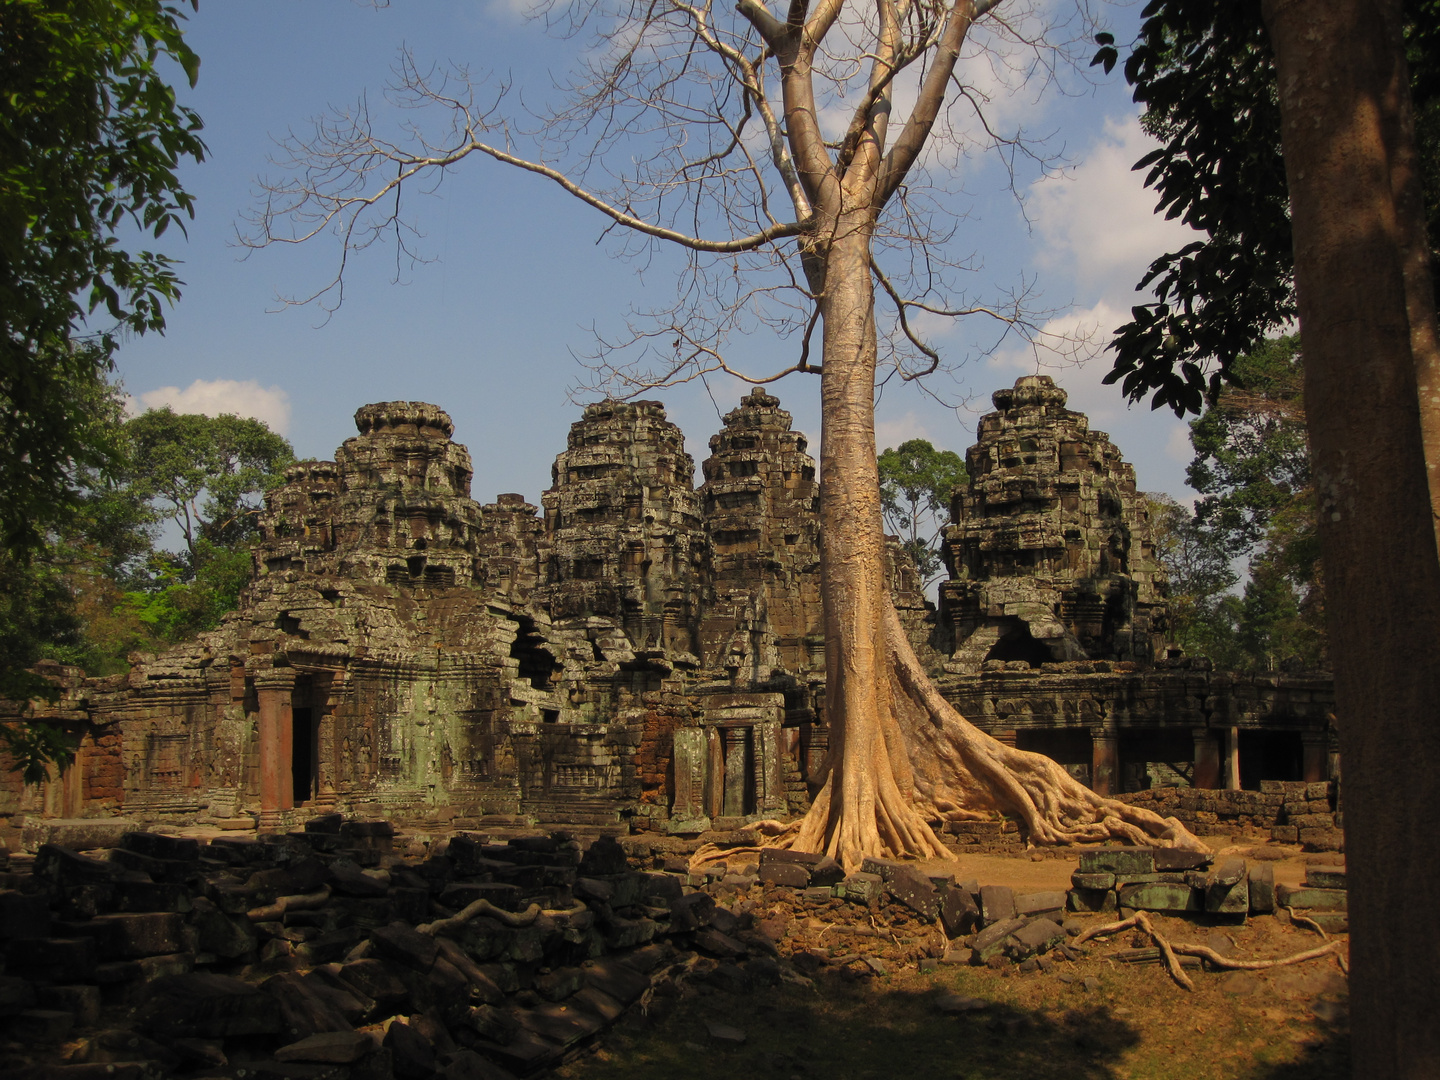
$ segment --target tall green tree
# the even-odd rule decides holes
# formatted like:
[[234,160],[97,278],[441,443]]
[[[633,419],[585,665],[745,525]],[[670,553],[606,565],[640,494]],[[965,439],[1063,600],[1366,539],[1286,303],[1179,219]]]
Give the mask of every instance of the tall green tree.
[[885,525],[901,537],[901,547],[909,554],[927,585],[939,574],[942,565],[939,549],[940,534],[948,521],[953,488],[969,479],[963,459],[953,451],[938,450],[926,439],[910,439],[895,448],[887,448],[878,456],[881,502]]
[[179,103],[161,68],[164,61],[175,61],[194,84],[200,62],[183,40],[181,5],[160,0],[2,0],[0,15],[0,378],[0,543],[18,558],[44,543],[46,527],[74,506],[81,493],[76,470],[108,467],[119,450],[82,406],[108,373],[118,333],[163,330],[165,306],[179,295],[180,282],[168,257],[152,250],[128,251],[117,238],[134,226],[156,238],[193,215],[193,201],[178,179],[180,163],[205,157],[199,116]]

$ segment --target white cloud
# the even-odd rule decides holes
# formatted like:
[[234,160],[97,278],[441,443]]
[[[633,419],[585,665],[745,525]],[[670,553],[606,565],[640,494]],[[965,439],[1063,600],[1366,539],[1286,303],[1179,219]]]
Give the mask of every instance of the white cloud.
[[933,438],[927,427],[914,411],[908,411],[902,416],[894,419],[876,420],[875,433],[877,451],[894,448],[911,439],[924,439],[934,442]]
[[1181,422],[1172,431],[1166,449],[1167,456],[1176,461],[1187,464],[1195,457],[1195,451],[1190,439],[1190,430],[1188,424]]
[[132,397],[128,403],[131,413],[168,406],[178,413],[195,413],[211,416],[229,414],[261,420],[280,435],[288,435],[291,418],[291,404],[288,394],[279,386],[263,387],[255,380],[197,380],[183,390],[176,386],[166,386]]
[[1045,246],[1038,261],[1051,269],[1069,268],[1074,282],[1090,296],[1105,296],[1115,300],[1128,296],[1150,262],[1163,252],[1175,250],[1202,235],[1182,224],[1153,213],[1157,195],[1143,186],[1143,173],[1131,171],[1133,164],[1157,145],[1141,128],[1135,115],[1121,121],[1107,120],[1103,135],[1068,175],[1036,182],[1026,205]]

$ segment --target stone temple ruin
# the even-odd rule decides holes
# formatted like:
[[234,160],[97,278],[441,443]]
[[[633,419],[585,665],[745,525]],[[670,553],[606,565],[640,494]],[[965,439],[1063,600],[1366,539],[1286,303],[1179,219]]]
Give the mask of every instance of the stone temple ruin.
[[[61,700],[29,707],[80,737],[77,765],[44,789],[0,788],[0,822],[16,832],[28,819],[120,816],[144,822],[257,819],[261,828],[285,828],[334,811],[458,829],[478,823],[607,826],[685,833],[804,810],[819,781],[827,744],[815,462],[776,397],[756,388],[713,435],[698,489],[681,433],[658,402],[595,403],[574,423],[539,507],[512,493],[484,506],[470,498],[471,460],[441,408],[411,401],[365,405],[334,461],[298,463],[266,500],[251,587],[216,631],[136,664],[128,675],[94,679],[54,666]],[[1099,792],[1133,792],[1169,785],[1222,791],[1189,807],[1252,811],[1240,787],[1323,781],[1336,773],[1329,677],[1227,674],[1167,651],[1165,581],[1132,468],[1047,377],[1031,376],[996,394],[967,458],[971,481],[955,492],[938,610],[925,601],[915,568],[891,545],[892,594],[919,652],[948,700],[997,739],[1050,755]],[[986,823],[961,823],[969,843]]]

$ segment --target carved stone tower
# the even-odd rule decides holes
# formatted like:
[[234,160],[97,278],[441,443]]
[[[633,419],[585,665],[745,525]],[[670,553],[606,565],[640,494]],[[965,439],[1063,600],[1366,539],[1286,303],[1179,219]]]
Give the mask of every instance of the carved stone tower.
[[794,675],[823,668],[823,642],[816,507],[817,489],[815,461],[806,452],[806,436],[791,430],[791,414],[779,408],[779,400],[757,387],[724,417],[724,429],[710,439],[711,456],[702,465],[705,482],[699,491],[711,540],[714,597],[701,628],[703,657],[707,666],[729,668],[737,681],[762,683],[778,668]]
[[1087,416],[1064,408],[1068,396],[1046,376],[1027,376],[992,396],[997,410],[979,420],[976,443],[966,454],[970,482],[956,491],[943,551],[952,578],[941,586],[942,612],[953,628],[954,654],[947,667],[962,674],[977,672],[985,660],[1062,661],[1082,659],[1149,662],[1163,646],[1167,623],[1162,570],[1157,562],[1147,505],[1136,489],[1134,471],[1104,433],[1090,430]]
[[471,460],[467,448],[449,440],[454,428],[448,413],[430,403],[397,401],[362,406],[354,416],[360,434],[344,442],[334,462],[303,462],[287,471],[287,484],[268,495],[256,558],[270,572],[289,569],[357,576],[373,581],[416,587],[447,587],[472,583],[479,508],[470,498]]
[[622,625],[637,653],[662,653],[680,661],[697,653],[696,628],[700,613],[706,541],[693,484],[694,460],[685,452],[681,430],[667,420],[660,402],[604,402],[586,407],[582,420],[571,426],[566,451],[558,456],[552,469],[553,487],[542,496],[550,549],[540,596],[557,622],[594,617],[610,619]]

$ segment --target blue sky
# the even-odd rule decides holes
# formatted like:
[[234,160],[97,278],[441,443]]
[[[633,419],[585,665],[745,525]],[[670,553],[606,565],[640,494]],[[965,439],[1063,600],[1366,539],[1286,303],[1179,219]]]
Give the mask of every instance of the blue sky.
[[[245,253],[234,240],[275,147],[274,140],[333,106],[351,105],[363,94],[375,105],[402,42],[422,61],[461,61],[543,96],[574,53],[499,0],[401,0],[382,10],[354,0],[203,0],[186,36],[203,60],[199,85],[182,96],[204,117],[211,158],[183,174],[199,205],[187,239],[166,240],[187,285],[165,333],[126,342],[117,359],[126,390],[143,404],[261,416],[289,436],[299,456],[327,458],[354,431],[352,413],[363,403],[393,399],[427,400],[446,408],[475,460],[474,496],[482,502],[514,490],[537,502],[578,409],[567,393],[585,375],[575,357],[592,347],[592,329],[616,331],[627,308],[669,295],[667,267],[626,262],[601,237],[605,221],[546,181],[481,159],[461,163],[434,194],[413,204],[429,263],[397,266],[394,249],[370,249],[351,261],[345,304],[329,320],[315,308],[283,308],[276,297],[312,291],[333,274],[338,247],[328,241]],[[1088,86],[1079,72],[1068,76],[1069,97],[1022,84],[1008,88],[973,68],[1001,117],[1053,136],[1049,148],[1072,162],[1064,177],[1022,185],[1023,213],[994,162],[965,159],[956,247],[974,256],[982,279],[1003,287],[1032,276],[1058,326],[1113,328],[1136,299],[1130,288],[1153,257],[1185,241],[1183,230],[1150,214],[1154,201],[1129,166],[1148,149],[1119,73]],[[1185,498],[1186,427],[1171,414],[1128,405],[1100,380],[1109,364],[1104,355],[1079,368],[1014,347],[990,358],[968,358],[938,391],[971,404],[953,411],[910,387],[885,391],[876,418],[881,447],[919,436],[963,454],[992,391],[1043,366],[1135,465],[1141,487]],[[698,464],[720,419],[747,387],[723,378],[655,392],[686,434]],[[772,389],[818,444],[818,379],[793,374]],[[784,355],[773,340],[757,336],[732,350],[763,364]],[[1100,16],[1125,41],[1137,9],[1109,7]],[[969,338],[960,330],[937,340],[951,358],[966,358]]]

